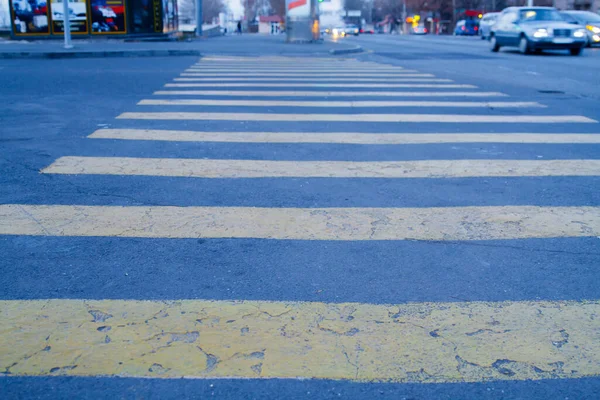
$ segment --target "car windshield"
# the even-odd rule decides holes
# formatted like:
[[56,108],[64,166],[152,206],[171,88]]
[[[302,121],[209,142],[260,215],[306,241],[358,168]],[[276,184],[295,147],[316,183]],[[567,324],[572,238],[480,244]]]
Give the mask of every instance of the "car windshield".
[[562,21],[564,20],[561,16],[556,10],[548,9],[530,9],[528,10],[522,10],[520,13],[520,20],[524,22],[537,21]]
[[590,12],[586,12],[584,13],[579,13],[575,15],[574,16],[579,19],[583,20],[587,22],[591,22],[600,23],[600,15]]

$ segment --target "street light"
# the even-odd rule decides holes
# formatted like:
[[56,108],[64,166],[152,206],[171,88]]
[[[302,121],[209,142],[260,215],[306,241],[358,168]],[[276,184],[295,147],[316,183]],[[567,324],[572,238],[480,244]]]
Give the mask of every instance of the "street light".
[[63,0],[63,21],[64,43],[64,47],[65,49],[69,49],[73,47],[71,43],[70,17],[69,11],[68,0]]

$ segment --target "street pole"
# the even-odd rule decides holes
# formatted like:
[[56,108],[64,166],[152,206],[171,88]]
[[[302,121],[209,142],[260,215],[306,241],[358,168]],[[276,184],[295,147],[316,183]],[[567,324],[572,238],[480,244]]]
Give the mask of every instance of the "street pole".
[[403,34],[409,33],[408,32],[408,28],[406,20],[407,18],[407,13],[406,0],[404,0],[403,3]]
[[196,31],[196,37],[201,37],[203,36],[202,25],[203,21],[202,4],[202,0],[196,0],[196,20],[197,24]]
[[452,23],[450,27],[449,26],[450,31],[449,33],[455,32],[454,31],[457,20],[456,22],[456,0],[452,0]]
[[69,12],[68,0],[62,0],[63,2],[63,20],[64,42],[64,47],[65,49],[69,49],[73,47],[71,43],[70,17]]

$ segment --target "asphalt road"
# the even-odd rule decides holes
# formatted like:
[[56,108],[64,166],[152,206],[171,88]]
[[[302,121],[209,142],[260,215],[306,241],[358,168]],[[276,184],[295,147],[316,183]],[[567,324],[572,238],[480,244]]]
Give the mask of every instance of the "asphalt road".
[[[46,60],[0,60],[0,91],[3,99],[0,140],[0,395],[1,399],[144,398],[239,398],[548,399],[597,399],[600,392],[599,308],[600,290],[600,106],[599,48],[578,57],[556,54],[524,56],[508,50],[493,55],[478,38],[371,36],[344,39],[368,50],[352,57],[327,57],[317,45],[268,50],[273,38],[227,37],[206,44],[206,57]],[[208,100],[215,104],[168,104],[174,100]],[[194,164],[194,160],[230,160],[225,164]],[[384,174],[399,169],[413,177],[389,177]],[[321,103],[286,103],[282,101],[341,102],[330,108]],[[275,161],[288,161],[278,177]],[[579,169],[567,169],[572,160],[582,160]],[[359,105],[357,101],[405,103]],[[141,100],[161,100],[151,105],[138,105]],[[241,100],[243,105],[218,102]]]

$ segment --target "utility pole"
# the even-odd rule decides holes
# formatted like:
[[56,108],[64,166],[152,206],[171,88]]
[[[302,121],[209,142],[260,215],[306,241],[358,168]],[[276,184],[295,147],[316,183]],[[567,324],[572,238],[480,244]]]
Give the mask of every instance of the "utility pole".
[[456,0],[452,0],[452,24],[450,27],[450,32],[454,32],[455,26],[457,21],[456,20]]
[[68,0],[62,0],[63,2],[63,20],[64,42],[64,48],[66,49],[70,49],[73,47],[71,43],[70,17],[69,11]]
[[196,0],[196,20],[197,24],[196,31],[196,37],[200,37],[203,36],[202,26],[203,20],[202,0]]
[[406,34],[407,32],[407,26],[406,22],[407,14],[406,4],[406,0],[403,0],[402,22],[402,34]]

